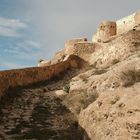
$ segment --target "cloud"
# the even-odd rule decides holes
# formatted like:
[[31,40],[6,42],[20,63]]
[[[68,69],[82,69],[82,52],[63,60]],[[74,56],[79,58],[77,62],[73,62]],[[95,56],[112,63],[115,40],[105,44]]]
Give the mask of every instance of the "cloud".
[[18,32],[14,30],[6,27],[1,27],[0,25],[0,36],[9,37],[17,37],[21,35],[18,33],[16,33]]
[[0,18],[0,36],[9,37],[20,37],[21,35],[18,31],[21,29],[25,28],[28,26],[26,24],[17,19],[9,19],[1,17]]
[[10,55],[17,57],[19,59],[25,60],[30,59],[28,60],[37,59],[41,57],[42,49],[40,43],[32,40],[23,40],[25,41],[18,42],[13,45],[14,44],[9,45],[8,47],[4,49],[4,52],[9,54]]
[[40,48],[41,47],[40,43],[39,43],[35,41],[30,40],[26,40],[25,43],[30,46],[36,48]]
[[21,68],[35,66],[37,65],[37,61],[41,58],[42,58],[41,47],[40,43],[32,40],[22,40],[24,41],[19,42],[21,41],[12,44],[12,43],[8,45],[6,46],[8,47],[3,48],[3,54],[7,54],[5,55],[9,57],[10,58],[5,57],[5,58],[3,57],[1,58],[0,63],[0,70],[13,69],[17,68]]
[[2,26],[14,28],[25,28],[27,25],[19,20],[20,19],[9,19],[1,17],[0,18],[0,26]]

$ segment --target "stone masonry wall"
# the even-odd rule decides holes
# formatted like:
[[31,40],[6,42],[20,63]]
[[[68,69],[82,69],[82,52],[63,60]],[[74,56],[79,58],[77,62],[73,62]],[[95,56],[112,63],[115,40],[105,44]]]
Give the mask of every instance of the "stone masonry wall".
[[89,56],[94,52],[96,47],[99,47],[99,45],[95,43],[89,42],[85,39],[87,38],[82,38],[80,39],[76,39],[70,40],[65,43],[65,48],[64,52],[67,57],[68,54],[68,56],[72,54],[75,55],[76,55],[85,60],[86,61],[90,60],[89,59]]
[[0,72],[0,99],[9,89],[18,87],[19,86],[26,86],[30,84],[33,84],[39,82],[48,80],[55,76],[59,75],[62,72],[72,67],[80,67],[81,63],[81,59],[76,56],[72,55],[66,60],[68,61],[61,62],[57,64],[46,67],[35,67],[31,68],[19,69],[3,71]]
[[137,12],[129,16],[125,17],[121,19],[116,22],[117,24],[117,34],[121,34],[133,29],[134,27],[140,24],[140,11],[137,11]]
[[65,48],[69,48],[67,47],[72,46],[75,44],[83,42],[87,42],[87,38],[75,38],[77,39],[72,39],[65,42]]

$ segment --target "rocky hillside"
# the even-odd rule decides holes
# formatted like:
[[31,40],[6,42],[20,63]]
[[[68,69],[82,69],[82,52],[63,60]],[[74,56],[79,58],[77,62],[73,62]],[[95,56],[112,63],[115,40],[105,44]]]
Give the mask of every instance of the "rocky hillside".
[[118,36],[112,38],[105,43],[99,44],[103,47],[97,49],[91,56],[90,61],[90,65],[84,68],[84,70],[79,74],[71,79],[69,83],[69,89],[67,94],[63,97],[63,101],[66,105],[77,117],[80,125],[84,128],[91,140],[140,140],[140,30],[137,28],[136,30],[132,30],[128,32]]
[[59,97],[58,94],[61,89],[67,84],[72,77],[78,73],[78,71],[76,70],[69,70],[65,73],[63,73],[57,77],[56,77],[50,81],[45,81],[41,83],[34,84],[34,85],[22,88],[19,88],[15,90],[10,90],[9,94],[1,100],[0,105],[0,140],[83,140],[85,136],[87,139],[88,137],[84,130],[79,125],[77,121],[77,119],[71,111],[64,105],[62,101]]

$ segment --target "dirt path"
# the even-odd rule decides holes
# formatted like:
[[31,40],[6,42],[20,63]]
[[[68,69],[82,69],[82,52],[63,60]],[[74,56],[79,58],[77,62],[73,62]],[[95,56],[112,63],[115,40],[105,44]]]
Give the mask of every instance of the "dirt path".
[[62,89],[63,85],[67,82],[72,75],[71,71],[65,78],[61,77],[61,76],[58,78],[49,83],[48,82],[30,87],[31,88],[26,88],[16,91],[14,98],[12,97],[9,98],[10,100],[4,104],[1,103],[0,116],[0,140],[24,140],[28,139],[35,140],[82,140],[83,138],[83,130],[79,127],[77,122],[73,114],[63,105],[61,100],[55,96],[55,90],[60,89]]

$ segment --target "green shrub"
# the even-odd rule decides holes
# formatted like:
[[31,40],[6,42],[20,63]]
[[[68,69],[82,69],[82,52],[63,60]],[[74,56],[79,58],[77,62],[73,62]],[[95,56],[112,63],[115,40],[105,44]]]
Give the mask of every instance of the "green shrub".
[[75,91],[70,94],[64,99],[64,103],[69,107],[67,108],[70,108],[73,113],[78,114],[79,114],[81,110],[85,109],[86,107],[97,99],[98,95],[96,91],[90,91],[82,90],[78,90],[80,91]]
[[86,75],[80,75],[79,78],[80,78],[85,82],[89,81],[88,80]]
[[68,92],[69,94],[70,86],[69,84],[65,84],[63,88],[63,92],[64,90],[67,94]]

